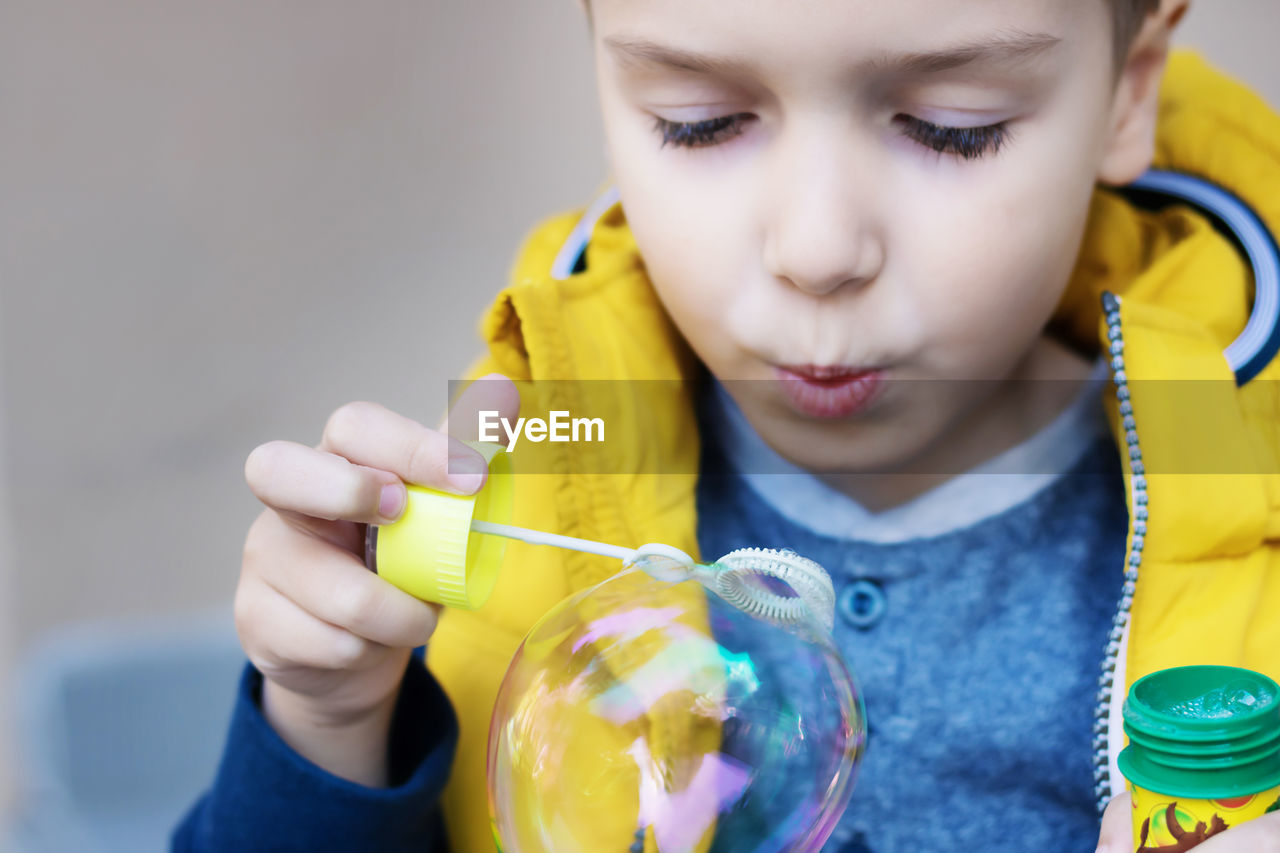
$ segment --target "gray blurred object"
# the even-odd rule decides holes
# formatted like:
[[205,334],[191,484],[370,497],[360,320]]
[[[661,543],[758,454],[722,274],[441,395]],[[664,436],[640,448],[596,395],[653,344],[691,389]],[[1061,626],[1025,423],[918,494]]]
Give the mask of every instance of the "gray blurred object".
[[17,809],[8,848],[17,853],[130,853],[166,850],[170,831],[214,776],[229,722],[238,676],[245,661],[227,612],[174,621],[80,626],[54,635],[20,660],[12,689],[17,736]]

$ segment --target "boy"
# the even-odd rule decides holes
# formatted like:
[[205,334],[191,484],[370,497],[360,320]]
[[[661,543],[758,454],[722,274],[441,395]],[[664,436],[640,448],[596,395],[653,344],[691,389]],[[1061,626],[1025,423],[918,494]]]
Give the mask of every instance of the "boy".
[[[1116,191],[1156,164],[1224,183],[1273,225],[1280,221],[1280,120],[1249,94],[1189,57],[1172,65],[1161,100],[1169,38],[1188,0],[820,0],[734,4],[704,0],[590,0],[601,104],[620,205],[603,216],[577,264],[558,264],[574,220],[556,220],[535,233],[484,327],[490,354],[478,370],[520,379],[696,379],[704,369],[716,379],[685,404],[660,403],[645,450],[694,476],[633,471],[530,479],[519,484],[515,524],[619,543],[665,542],[709,558],[739,545],[790,546],[828,566],[842,596],[836,639],[863,681],[872,731],[852,804],[825,850],[1130,850],[1125,797],[1115,799],[1099,836],[1095,808],[1124,789],[1110,765],[1123,741],[1116,719],[1126,684],[1162,666],[1225,662],[1280,675],[1280,593],[1273,549],[1276,453],[1268,352],[1255,348],[1243,373],[1223,356],[1250,316],[1249,270],[1228,240],[1186,206],[1151,213]],[[237,624],[250,661],[220,778],[177,831],[182,849],[493,849],[484,791],[484,741],[497,684],[523,632],[559,599],[617,568],[603,559],[517,549],[485,608],[439,614],[363,569],[363,525],[394,520],[405,506],[404,481],[469,492],[484,480],[479,458],[434,431],[368,403],[336,411],[317,450],[277,441],[251,453],[245,476],[268,508],[249,531],[237,604]],[[1194,418],[1132,379],[1211,379],[1220,396]],[[1250,464],[1183,477],[1179,451],[1198,430],[1200,441],[1245,453]],[[1214,837],[1204,851],[1255,850],[1280,839],[1280,821],[1267,817]],[[514,389],[484,382],[462,397],[451,416],[472,419],[478,407],[516,414]],[[1122,399],[1107,406],[1114,445],[1097,411],[1097,362],[1109,364]],[[409,655],[430,636],[429,668],[441,687]],[[792,472],[761,483],[762,469]],[[902,697],[932,697],[913,710]]]

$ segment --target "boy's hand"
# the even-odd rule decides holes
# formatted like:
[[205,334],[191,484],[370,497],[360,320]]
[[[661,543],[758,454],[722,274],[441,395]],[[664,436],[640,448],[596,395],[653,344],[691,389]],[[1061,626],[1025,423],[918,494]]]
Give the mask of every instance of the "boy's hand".
[[[1265,853],[1269,851],[1280,851],[1280,811],[1247,822],[1212,837],[1194,848],[1195,853]],[[1127,792],[1111,800],[1104,814],[1097,853],[1134,853],[1130,812],[1131,806],[1130,796]]]
[[[389,523],[400,517],[406,502],[405,482],[461,493],[473,493],[483,482],[486,468],[482,456],[460,442],[373,403],[352,403],[332,413],[317,449],[278,440],[256,447],[246,461],[246,479],[252,491],[267,507],[249,529],[235,601],[236,628],[247,656],[264,677],[262,703],[265,716],[281,737],[303,756],[336,775],[370,786],[386,786],[386,744],[392,712],[411,648],[424,644],[435,628],[438,609],[394,587],[364,567],[365,526]],[[478,409],[496,409],[509,418],[519,413],[518,391],[505,380],[473,383],[450,414],[474,425]]]

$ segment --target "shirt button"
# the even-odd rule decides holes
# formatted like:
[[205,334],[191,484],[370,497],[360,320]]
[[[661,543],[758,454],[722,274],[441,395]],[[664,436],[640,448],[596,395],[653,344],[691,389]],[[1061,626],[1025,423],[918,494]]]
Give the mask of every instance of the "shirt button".
[[848,624],[860,630],[867,630],[878,624],[884,616],[887,605],[885,594],[879,585],[866,579],[859,579],[852,582],[841,591],[838,603],[838,607],[842,617]]
[[851,839],[839,848],[839,853],[872,853],[871,849],[867,844],[865,836],[862,832],[856,832]]

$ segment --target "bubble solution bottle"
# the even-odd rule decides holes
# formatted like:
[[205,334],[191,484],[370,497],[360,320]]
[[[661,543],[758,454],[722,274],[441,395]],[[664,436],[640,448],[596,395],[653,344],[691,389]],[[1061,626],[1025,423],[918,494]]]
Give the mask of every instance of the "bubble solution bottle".
[[1280,686],[1270,678],[1250,670],[1223,666],[1186,666],[1158,671],[1135,681],[1123,706],[1124,730],[1130,741],[1119,757],[1119,768],[1127,780],[1131,795],[1134,847],[1137,853],[1181,853],[1238,824],[1280,808]]

